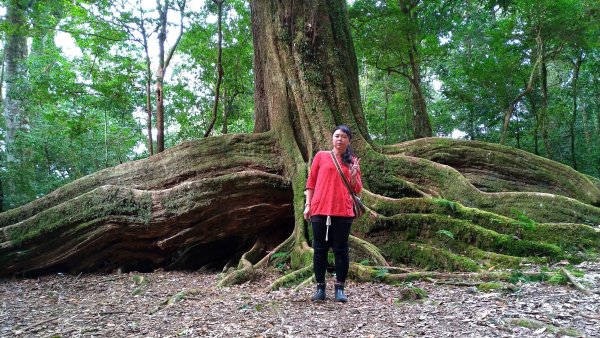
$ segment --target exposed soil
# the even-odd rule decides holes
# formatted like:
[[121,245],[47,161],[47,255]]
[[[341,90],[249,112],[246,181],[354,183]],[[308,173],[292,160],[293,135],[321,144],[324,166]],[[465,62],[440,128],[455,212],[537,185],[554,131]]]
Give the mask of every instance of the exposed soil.
[[[402,301],[402,290],[407,290],[407,284],[396,286],[368,283],[349,283],[347,287],[349,302],[345,304],[337,303],[330,299],[315,304],[309,300],[313,291],[312,287],[297,291],[287,288],[276,291],[267,291],[268,284],[278,276],[272,271],[253,282],[220,289],[216,288],[217,273],[156,271],[152,273],[55,275],[31,279],[0,280],[0,337],[169,337],[183,336],[200,337],[430,337],[559,337],[563,336],[600,337],[600,294],[586,295],[570,285],[554,285],[546,283],[525,283],[497,291],[483,292],[472,286],[443,285],[435,282],[416,282],[411,285],[424,289],[429,296],[419,300]],[[579,281],[591,291],[598,292],[600,284],[600,263],[586,263],[577,267],[586,273]],[[330,283],[327,291],[330,296],[333,291]]]

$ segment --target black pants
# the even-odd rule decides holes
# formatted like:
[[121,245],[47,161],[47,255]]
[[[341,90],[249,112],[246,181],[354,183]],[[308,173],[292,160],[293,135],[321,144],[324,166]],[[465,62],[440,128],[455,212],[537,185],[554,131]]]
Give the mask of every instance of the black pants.
[[348,274],[349,266],[349,251],[348,240],[352,222],[352,218],[340,217],[332,217],[332,221],[328,231],[328,241],[325,240],[327,230],[326,221],[326,217],[314,216],[311,218],[313,233],[313,246],[314,252],[313,261],[315,277],[317,283],[324,283],[327,264],[327,257],[329,248],[332,247],[335,258],[335,263],[336,281],[344,284]]

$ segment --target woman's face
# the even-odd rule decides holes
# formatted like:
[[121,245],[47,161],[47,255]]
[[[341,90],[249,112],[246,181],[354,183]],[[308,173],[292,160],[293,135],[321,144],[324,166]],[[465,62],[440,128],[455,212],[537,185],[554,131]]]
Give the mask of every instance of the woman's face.
[[346,149],[350,143],[350,139],[348,135],[340,129],[339,129],[334,132],[332,138],[333,147],[343,153],[347,150]]

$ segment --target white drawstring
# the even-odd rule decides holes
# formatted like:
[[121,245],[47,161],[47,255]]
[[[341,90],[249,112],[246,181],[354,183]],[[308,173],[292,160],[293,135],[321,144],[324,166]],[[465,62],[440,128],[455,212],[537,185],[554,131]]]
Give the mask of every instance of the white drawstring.
[[326,232],[325,241],[328,241],[328,233],[329,227],[331,224],[331,216],[327,216],[326,223],[327,229],[326,227]]

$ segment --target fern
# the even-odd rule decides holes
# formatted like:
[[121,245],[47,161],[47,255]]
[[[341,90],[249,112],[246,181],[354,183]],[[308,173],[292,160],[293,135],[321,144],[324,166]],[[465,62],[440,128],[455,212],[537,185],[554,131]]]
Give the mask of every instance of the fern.
[[520,226],[523,230],[532,231],[536,229],[536,222],[528,217],[526,214],[517,210],[511,210],[511,211],[516,217],[516,221],[512,222],[513,226],[514,225]]
[[435,233],[442,235],[448,236],[450,238],[454,240],[454,235],[451,231],[447,230],[439,230]]

